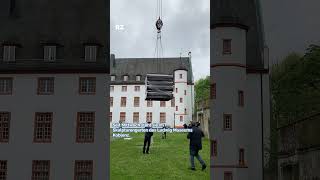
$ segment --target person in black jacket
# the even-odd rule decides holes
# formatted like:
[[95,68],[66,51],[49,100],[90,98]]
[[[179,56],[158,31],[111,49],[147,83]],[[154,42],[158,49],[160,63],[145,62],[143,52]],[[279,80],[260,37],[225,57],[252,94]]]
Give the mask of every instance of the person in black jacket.
[[[152,135],[153,137],[153,132],[145,132],[144,143],[143,150],[143,154],[147,153],[148,154],[149,154],[149,150],[151,139]],[[149,130],[150,128],[151,130],[151,122],[148,122],[148,126],[146,127],[145,128]],[[147,148],[146,150],[146,146],[147,144]]]
[[165,131],[167,128],[165,124],[163,126],[164,131],[162,135],[162,139],[166,139],[166,131]]
[[207,167],[206,166],[205,162],[204,162],[199,154],[199,150],[203,149],[202,148],[202,137],[204,137],[204,134],[200,128],[196,127],[196,125],[193,121],[191,124],[192,128],[192,132],[189,132],[187,136],[188,139],[190,139],[190,143],[189,146],[190,150],[190,154],[191,170],[195,170],[194,159],[195,156],[198,159],[202,166],[202,170],[203,170]]

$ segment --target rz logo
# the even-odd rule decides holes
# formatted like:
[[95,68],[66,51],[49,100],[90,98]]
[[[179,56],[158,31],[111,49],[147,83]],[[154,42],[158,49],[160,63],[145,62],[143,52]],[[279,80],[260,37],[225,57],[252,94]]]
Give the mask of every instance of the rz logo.
[[125,29],[124,26],[125,25],[115,25],[115,29],[121,31]]

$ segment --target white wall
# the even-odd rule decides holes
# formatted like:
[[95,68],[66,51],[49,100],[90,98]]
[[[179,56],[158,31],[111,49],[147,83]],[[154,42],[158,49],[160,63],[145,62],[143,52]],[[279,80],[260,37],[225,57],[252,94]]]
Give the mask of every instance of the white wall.
[[[107,179],[106,170],[108,167],[106,159],[108,151],[106,137],[109,131],[106,121],[107,108],[106,107],[106,74],[22,74],[20,75],[12,74],[0,75],[2,77],[13,77],[13,94],[6,96],[0,96],[0,111],[11,111],[10,134],[9,144],[0,144],[0,159],[4,160],[8,160],[8,180],[26,180],[30,179],[32,171],[32,160],[51,160],[50,171],[51,179],[73,179],[74,167],[74,160],[94,160],[94,175],[93,179]],[[95,139],[94,143],[88,144],[78,144],[75,142],[77,113],[81,111],[95,111]],[[52,143],[44,144],[37,144],[33,143],[33,132],[35,112],[53,112],[52,137]],[[54,95],[44,96],[37,95],[37,77],[55,77],[55,90]],[[92,77],[96,77],[96,95],[79,95],[78,90],[79,77]]]
[[[217,157],[212,158],[211,161],[214,167],[213,172],[213,179],[223,179],[224,173],[226,171],[231,171],[233,174],[233,180],[248,179],[248,168],[239,168],[239,149],[243,147],[245,154],[245,165],[251,166],[248,161],[249,153],[248,131],[250,126],[251,117],[246,114],[246,110],[248,107],[246,99],[251,93],[247,93],[247,75],[245,65],[246,67],[246,31],[242,29],[233,27],[221,27],[211,30],[211,43],[214,46],[211,49],[211,66],[216,66],[211,68],[211,82],[216,84],[216,99],[212,100],[211,107],[211,116],[213,119],[212,139],[217,141]],[[224,131],[224,122],[223,115],[226,114],[232,114],[232,131]],[[232,54],[223,55],[223,39],[232,39],[231,44],[231,48]],[[244,91],[244,107],[240,107],[238,104],[238,90]]]

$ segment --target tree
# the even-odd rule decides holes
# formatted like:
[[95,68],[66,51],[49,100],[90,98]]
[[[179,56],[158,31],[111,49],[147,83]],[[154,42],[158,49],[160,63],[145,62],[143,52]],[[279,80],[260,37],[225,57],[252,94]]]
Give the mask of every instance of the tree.
[[199,104],[200,103],[204,102],[208,100],[209,100],[210,96],[210,77],[208,76],[204,78],[202,78],[200,79],[195,82],[195,102],[196,108],[195,108],[196,110]]
[[278,126],[282,126],[318,112],[320,112],[320,46],[314,45],[310,45],[307,50],[304,56],[300,56],[299,54],[293,53],[286,57],[282,63],[273,66],[271,76],[272,106],[272,110],[274,117],[277,121]]
[[[278,128],[294,123],[301,119],[320,112],[320,46],[314,45],[310,45],[303,56],[296,53],[290,53],[280,64],[273,65],[271,73],[271,92],[272,110],[271,125],[270,140],[271,144],[269,168],[270,172],[277,172],[278,140],[279,139],[278,132]],[[315,143],[314,139],[310,139],[309,137],[318,137],[318,135],[314,136],[309,135],[301,138],[305,142],[310,144],[310,142]],[[298,131],[310,131],[310,129],[303,128]],[[305,127],[313,126],[311,124]]]

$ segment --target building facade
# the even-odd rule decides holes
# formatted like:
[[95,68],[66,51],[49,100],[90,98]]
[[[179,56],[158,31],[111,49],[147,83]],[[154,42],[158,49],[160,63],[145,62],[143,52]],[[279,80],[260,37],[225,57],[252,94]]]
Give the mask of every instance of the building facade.
[[196,116],[197,119],[196,119],[200,124],[200,126],[199,126],[204,133],[206,137],[209,137],[209,133],[210,113],[210,103],[209,105],[210,100],[208,99],[204,99],[204,100],[197,103]]
[[106,60],[108,31],[107,24],[108,20],[106,10],[107,5],[106,1],[48,1],[44,2],[36,1],[8,1],[0,1],[0,22],[4,28],[0,28],[0,153],[0,179],[10,180],[63,179],[107,179],[108,164],[107,159],[108,151],[106,138],[108,130],[106,102],[108,97],[107,79],[109,64]]
[[[121,122],[128,123],[144,123],[149,122],[163,124],[172,127],[182,127],[184,123],[188,124],[192,119],[194,91],[194,87],[192,73],[191,61],[190,57],[176,58],[163,58],[159,59],[147,58],[117,58],[113,55],[111,55],[111,67],[110,78],[111,82],[110,89],[110,123],[117,123]],[[174,75],[174,99],[167,101],[146,101],[145,82],[145,77],[147,73],[169,74]]]
[[269,82],[267,48],[265,47],[259,5],[258,1],[254,0],[236,1],[238,0],[216,0],[211,3],[211,94],[211,132],[210,136],[211,142],[211,167],[212,179],[227,180],[262,180],[264,176],[264,168],[266,164],[265,151],[264,153],[265,144],[268,140],[270,116]]

